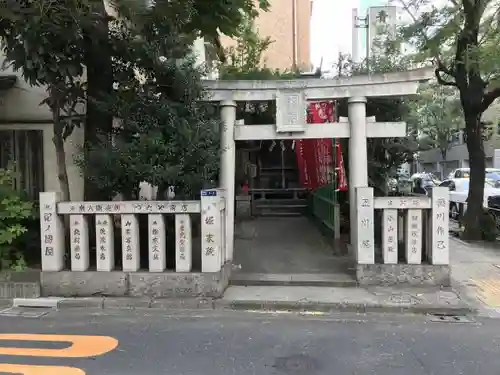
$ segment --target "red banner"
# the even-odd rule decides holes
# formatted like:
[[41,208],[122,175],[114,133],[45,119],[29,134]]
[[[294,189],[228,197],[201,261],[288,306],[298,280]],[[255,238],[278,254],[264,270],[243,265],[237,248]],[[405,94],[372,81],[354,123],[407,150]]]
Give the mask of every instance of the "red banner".
[[[340,144],[336,144],[336,152],[337,166],[333,166],[333,143],[332,139],[305,139],[296,142],[296,151],[298,167],[300,175],[300,182],[302,186],[314,190],[322,186],[332,183],[336,169],[339,179],[338,190],[347,190],[347,185],[345,179],[345,172]],[[318,124],[333,123],[335,120],[335,103],[330,101],[324,101],[320,102],[310,102],[308,110],[308,123],[313,124]]]

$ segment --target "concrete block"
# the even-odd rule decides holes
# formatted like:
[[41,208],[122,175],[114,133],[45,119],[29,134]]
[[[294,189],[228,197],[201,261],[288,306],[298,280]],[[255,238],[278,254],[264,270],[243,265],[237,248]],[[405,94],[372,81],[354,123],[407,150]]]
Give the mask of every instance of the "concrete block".
[[6,281],[13,282],[19,282],[26,283],[31,282],[36,283],[40,282],[40,270],[32,270],[28,269],[23,271],[0,271],[0,282]]
[[152,300],[149,298],[143,298],[120,297],[116,298],[103,298],[103,309],[127,309],[131,310],[136,309],[146,309],[150,307]]
[[55,297],[50,297],[48,298],[14,298],[12,305],[14,307],[22,307],[43,308],[57,308],[61,298]]
[[102,309],[103,305],[104,297],[86,297],[88,298],[82,297],[84,298],[65,298],[59,301],[58,305],[58,309],[69,309],[73,308],[86,309]]
[[127,295],[128,287],[128,277],[127,273],[121,272],[85,272],[62,271],[58,272],[42,272],[41,281],[42,295],[47,296],[74,297],[86,297],[103,295],[108,296],[123,296]]
[[246,218],[251,217],[251,196],[247,195],[245,196],[236,196],[236,217],[241,218]]
[[207,297],[218,297],[222,295],[228,284],[230,271],[230,263],[226,263],[219,272],[207,273],[178,273],[174,272],[154,273],[131,273],[129,276],[129,295],[135,297],[149,296],[154,298],[171,297],[196,297],[200,296]]
[[360,285],[395,285],[399,284],[417,286],[450,286],[451,280],[450,267],[446,265],[441,266],[435,265],[418,265],[398,264],[394,265],[386,264],[374,264],[372,265],[357,265],[356,270],[356,276],[357,280]]
[[0,282],[0,298],[36,298],[40,297],[41,293],[40,288],[40,283],[36,282]]
[[170,309],[191,309],[210,310],[214,310],[214,303],[212,298],[170,298],[166,299],[159,299],[152,301],[150,308],[155,309],[169,310]]

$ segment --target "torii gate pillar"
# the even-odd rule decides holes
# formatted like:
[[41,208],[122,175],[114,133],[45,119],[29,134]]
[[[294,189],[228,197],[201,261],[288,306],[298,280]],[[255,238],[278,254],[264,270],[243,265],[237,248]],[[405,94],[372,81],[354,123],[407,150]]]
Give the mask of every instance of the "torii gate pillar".
[[352,97],[348,99],[348,118],[350,131],[349,146],[349,179],[348,183],[349,191],[350,213],[350,232],[351,244],[355,243],[357,237],[356,228],[356,214],[355,193],[357,187],[368,187],[368,168],[366,122],[366,105],[367,101],[366,97]]

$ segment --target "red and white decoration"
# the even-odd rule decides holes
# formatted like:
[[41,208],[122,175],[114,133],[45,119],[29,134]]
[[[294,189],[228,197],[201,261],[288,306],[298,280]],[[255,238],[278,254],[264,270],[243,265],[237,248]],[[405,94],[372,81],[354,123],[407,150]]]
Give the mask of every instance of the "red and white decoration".
[[[337,164],[334,166],[333,148],[334,144],[332,139],[308,139],[304,140],[296,140],[295,147],[300,178],[300,182],[302,186],[313,190],[331,183],[332,184],[336,169],[338,177],[338,183],[337,190],[344,191],[348,190],[345,175],[345,170],[342,155],[341,145],[335,141],[335,148]],[[310,102],[308,109],[308,123],[313,124],[319,124],[332,123],[336,120],[335,111],[335,102],[331,101],[321,101],[319,102]]]

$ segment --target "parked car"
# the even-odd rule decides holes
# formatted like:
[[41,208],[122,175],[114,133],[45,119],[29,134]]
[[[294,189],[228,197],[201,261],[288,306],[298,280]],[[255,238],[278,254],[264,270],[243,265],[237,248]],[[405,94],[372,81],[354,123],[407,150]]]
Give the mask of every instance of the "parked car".
[[[456,220],[465,213],[467,206],[467,200],[470,180],[467,178],[455,178],[443,181],[439,186],[448,187],[450,191],[450,217]],[[483,206],[486,208],[496,208],[497,204],[500,208],[500,182],[490,179],[486,179],[485,182]]]
[[[448,175],[448,179],[465,178],[469,178],[470,176],[470,168],[460,168],[456,169]],[[489,179],[500,180],[500,169],[494,168],[485,168],[486,176]]]

